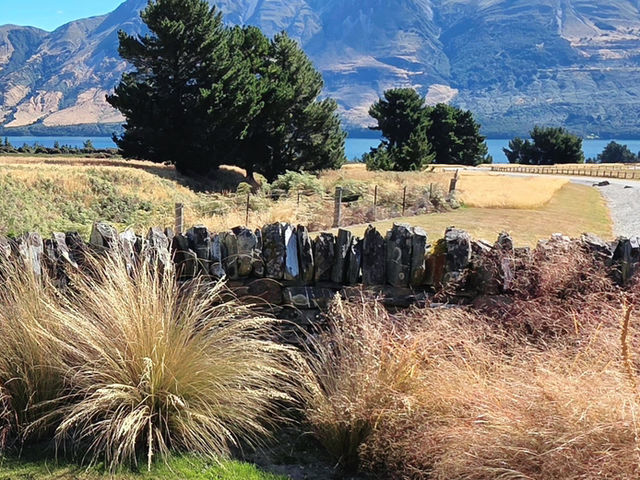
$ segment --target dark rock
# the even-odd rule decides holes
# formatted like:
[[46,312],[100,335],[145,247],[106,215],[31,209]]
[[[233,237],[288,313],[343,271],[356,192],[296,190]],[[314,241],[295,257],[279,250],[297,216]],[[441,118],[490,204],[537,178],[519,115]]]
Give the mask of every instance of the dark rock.
[[178,276],[181,280],[185,280],[193,278],[198,274],[199,268],[198,259],[196,253],[190,249],[190,244],[189,239],[184,235],[181,234],[174,236],[171,246],[175,265]]
[[624,237],[618,238],[618,245],[613,255],[613,259],[618,268],[618,276],[617,280],[623,285],[628,283],[631,278],[632,278],[640,258],[640,237],[634,237],[631,239]]
[[427,234],[423,229],[417,227],[413,229],[411,262],[410,281],[410,286],[421,286],[425,284],[426,276],[426,259],[430,246]]
[[289,224],[285,224],[284,227],[285,255],[285,264],[284,279],[287,281],[298,281],[300,278],[300,270],[298,250],[298,239],[295,227]]
[[36,276],[41,276],[43,272],[42,264],[44,253],[44,245],[42,237],[37,233],[27,233],[17,239],[17,247],[19,255],[26,265],[30,266]]
[[283,223],[276,223],[266,226],[262,229],[263,247],[262,255],[265,263],[265,269],[266,277],[277,280],[281,280],[284,278],[285,260],[286,253]]
[[322,233],[313,241],[314,259],[315,268],[314,279],[316,282],[329,281],[332,273],[335,255],[335,236],[330,233]]
[[589,251],[598,257],[606,261],[611,260],[613,256],[615,249],[609,243],[605,242],[597,236],[592,234],[582,234],[580,241],[585,247]]
[[117,248],[118,244],[118,234],[116,229],[112,225],[102,222],[95,222],[90,235],[90,240],[89,242],[91,246],[100,249],[108,249]]
[[220,236],[218,234],[214,234],[211,236],[210,247],[210,275],[217,279],[222,279],[226,274],[222,264],[223,255],[222,250],[222,244]]
[[235,234],[231,232],[224,232],[220,234],[220,239],[223,247],[223,257],[222,266],[228,278],[232,280],[236,280],[240,277],[239,272],[239,267],[238,240]]
[[157,265],[161,271],[168,271],[171,267],[170,241],[160,227],[153,227],[148,231],[145,243],[141,254],[145,261],[146,261],[153,265]]
[[346,285],[354,285],[361,282],[361,278],[362,258],[363,244],[362,240],[352,236],[351,244],[349,248],[347,265],[346,276]]
[[408,225],[400,224],[394,224],[392,230],[387,234],[386,241],[386,253],[385,257],[386,267],[387,281],[391,286],[398,287],[408,287],[410,283],[413,236],[411,229]]
[[235,227],[233,232],[237,239],[238,271],[238,275],[241,277],[247,277],[251,275],[253,271],[254,261],[254,255],[258,241],[255,233],[248,229],[243,227]]
[[283,292],[284,300],[284,305],[291,305],[301,309],[314,309],[318,308],[323,309],[327,308],[334,298],[336,294],[333,290],[324,288],[312,287],[307,286],[305,287],[295,287],[285,288]]
[[513,240],[509,233],[505,232],[500,233],[494,246],[494,248],[499,249],[503,251],[513,253],[514,249],[514,245]]
[[136,262],[136,246],[137,238],[135,233],[132,229],[127,229],[119,235],[120,252],[121,252],[127,268],[130,273],[132,272],[135,266]]
[[254,233],[255,233],[257,243],[253,253],[253,276],[257,278],[263,278],[265,275],[265,263],[262,255],[263,247],[263,243],[262,232],[260,229],[256,229]]
[[462,273],[468,266],[471,260],[472,249],[471,246],[471,239],[468,233],[462,230],[454,228],[448,228],[445,233],[446,261],[446,280],[457,280]]
[[600,187],[609,186],[610,184],[610,182],[608,181],[602,181],[593,184],[594,187]]
[[74,262],[80,266],[84,263],[85,257],[87,253],[87,246],[78,232],[67,232],[65,235],[65,242],[69,250],[70,257]]
[[253,281],[247,285],[248,289],[247,290],[249,296],[248,300],[252,303],[257,303],[254,301],[259,300],[270,305],[279,305],[283,303],[283,290],[282,286],[279,282],[272,279],[265,278]]
[[304,285],[309,285],[313,283],[314,277],[314,264],[313,245],[308,230],[305,226],[299,225],[297,228],[298,248],[300,268],[301,280]]
[[373,286],[384,285],[386,282],[386,272],[384,259],[385,257],[385,240],[375,227],[369,225],[364,235],[362,250],[362,273],[364,286]]
[[351,246],[352,236],[351,232],[343,229],[339,229],[336,241],[335,252],[331,276],[331,280],[335,283],[340,284],[344,282],[348,263],[349,250]]
[[211,238],[208,230],[205,226],[200,225],[190,228],[186,233],[186,237],[188,240],[188,246],[191,251],[194,252],[198,260],[198,272],[207,276],[209,275],[210,269],[210,262]]

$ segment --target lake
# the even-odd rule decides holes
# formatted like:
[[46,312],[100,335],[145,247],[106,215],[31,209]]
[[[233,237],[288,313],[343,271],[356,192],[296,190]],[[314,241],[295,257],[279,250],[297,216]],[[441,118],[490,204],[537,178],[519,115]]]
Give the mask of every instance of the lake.
[[[9,141],[17,148],[25,143],[32,145],[36,143],[46,147],[53,147],[55,140],[62,145],[68,145],[72,147],[82,147],[85,140],[91,140],[95,148],[114,148],[115,145],[110,137],[54,137],[32,136],[16,137],[8,136]],[[379,144],[380,139],[362,138],[348,138],[345,145],[346,155],[349,160],[360,158],[365,153]],[[487,139],[488,152],[493,156],[495,163],[508,163],[502,149],[508,147],[509,139]],[[596,157],[612,139],[598,139],[596,140],[583,140],[583,147],[585,158]],[[640,149],[640,140],[613,139],[617,142],[628,146],[633,153],[638,153]]]

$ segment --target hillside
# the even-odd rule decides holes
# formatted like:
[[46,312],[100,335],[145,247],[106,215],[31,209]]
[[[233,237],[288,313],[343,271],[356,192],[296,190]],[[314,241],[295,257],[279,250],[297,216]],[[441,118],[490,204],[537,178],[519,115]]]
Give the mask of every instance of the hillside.
[[[640,13],[638,0],[605,0],[597,4],[583,0],[371,0],[365,3],[357,0],[217,0],[229,23],[259,25],[269,36],[284,29],[299,40],[324,76],[327,94],[337,98],[347,127],[360,128],[369,124],[368,107],[384,89],[394,86],[415,86],[432,102],[449,101],[475,112],[487,133],[494,136],[526,133],[533,123],[562,124],[577,132],[604,136],[640,136],[640,122],[636,114],[640,101],[640,83],[636,80],[640,67]],[[117,56],[117,30],[139,33],[144,29],[137,15],[146,0],[128,0],[109,15],[75,21],[49,33],[33,28],[0,26],[0,126],[11,128],[59,128],[69,125],[117,124],[122,119],[103,100],[127,66]]]

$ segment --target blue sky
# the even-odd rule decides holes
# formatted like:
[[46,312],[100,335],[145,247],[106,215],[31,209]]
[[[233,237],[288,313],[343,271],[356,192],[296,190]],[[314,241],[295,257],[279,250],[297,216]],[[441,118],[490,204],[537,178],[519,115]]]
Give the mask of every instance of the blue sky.
[[0,0],[0,25],[9,24],[35,26],[50,31],[72,20],[109,13],[125,0]]

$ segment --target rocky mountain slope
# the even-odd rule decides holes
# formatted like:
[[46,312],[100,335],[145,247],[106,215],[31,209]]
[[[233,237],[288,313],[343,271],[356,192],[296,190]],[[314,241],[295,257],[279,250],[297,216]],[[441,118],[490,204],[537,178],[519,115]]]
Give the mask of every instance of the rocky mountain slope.
[[[366,111],[384,89],[396,86],[416,86],[430,102],[448,101],[474,111],[489,135],[525,134],[534,123],[564,125],[582,134],[640,136],[640,121],[636,112],[640,106],[640,0],[603,0],[596,3],[584,0],[366,0],[216,0],[229,23],[259,25],[269,36],[284,29],[299,40],[325,77],[326,93],[338,99],[346,125],[354,129],[371,123]],[[137,14],[147,0],[128,0],[111,14],[72,22],[50,33],[33,28],[8,26],[0,27],[0,125],[8,128],[35,126],[39,128],[121,122],[121,117],[104,102],[105,93],[113,87],[127,66],[117,55],[117,30],[140,33],[144,29]]]

